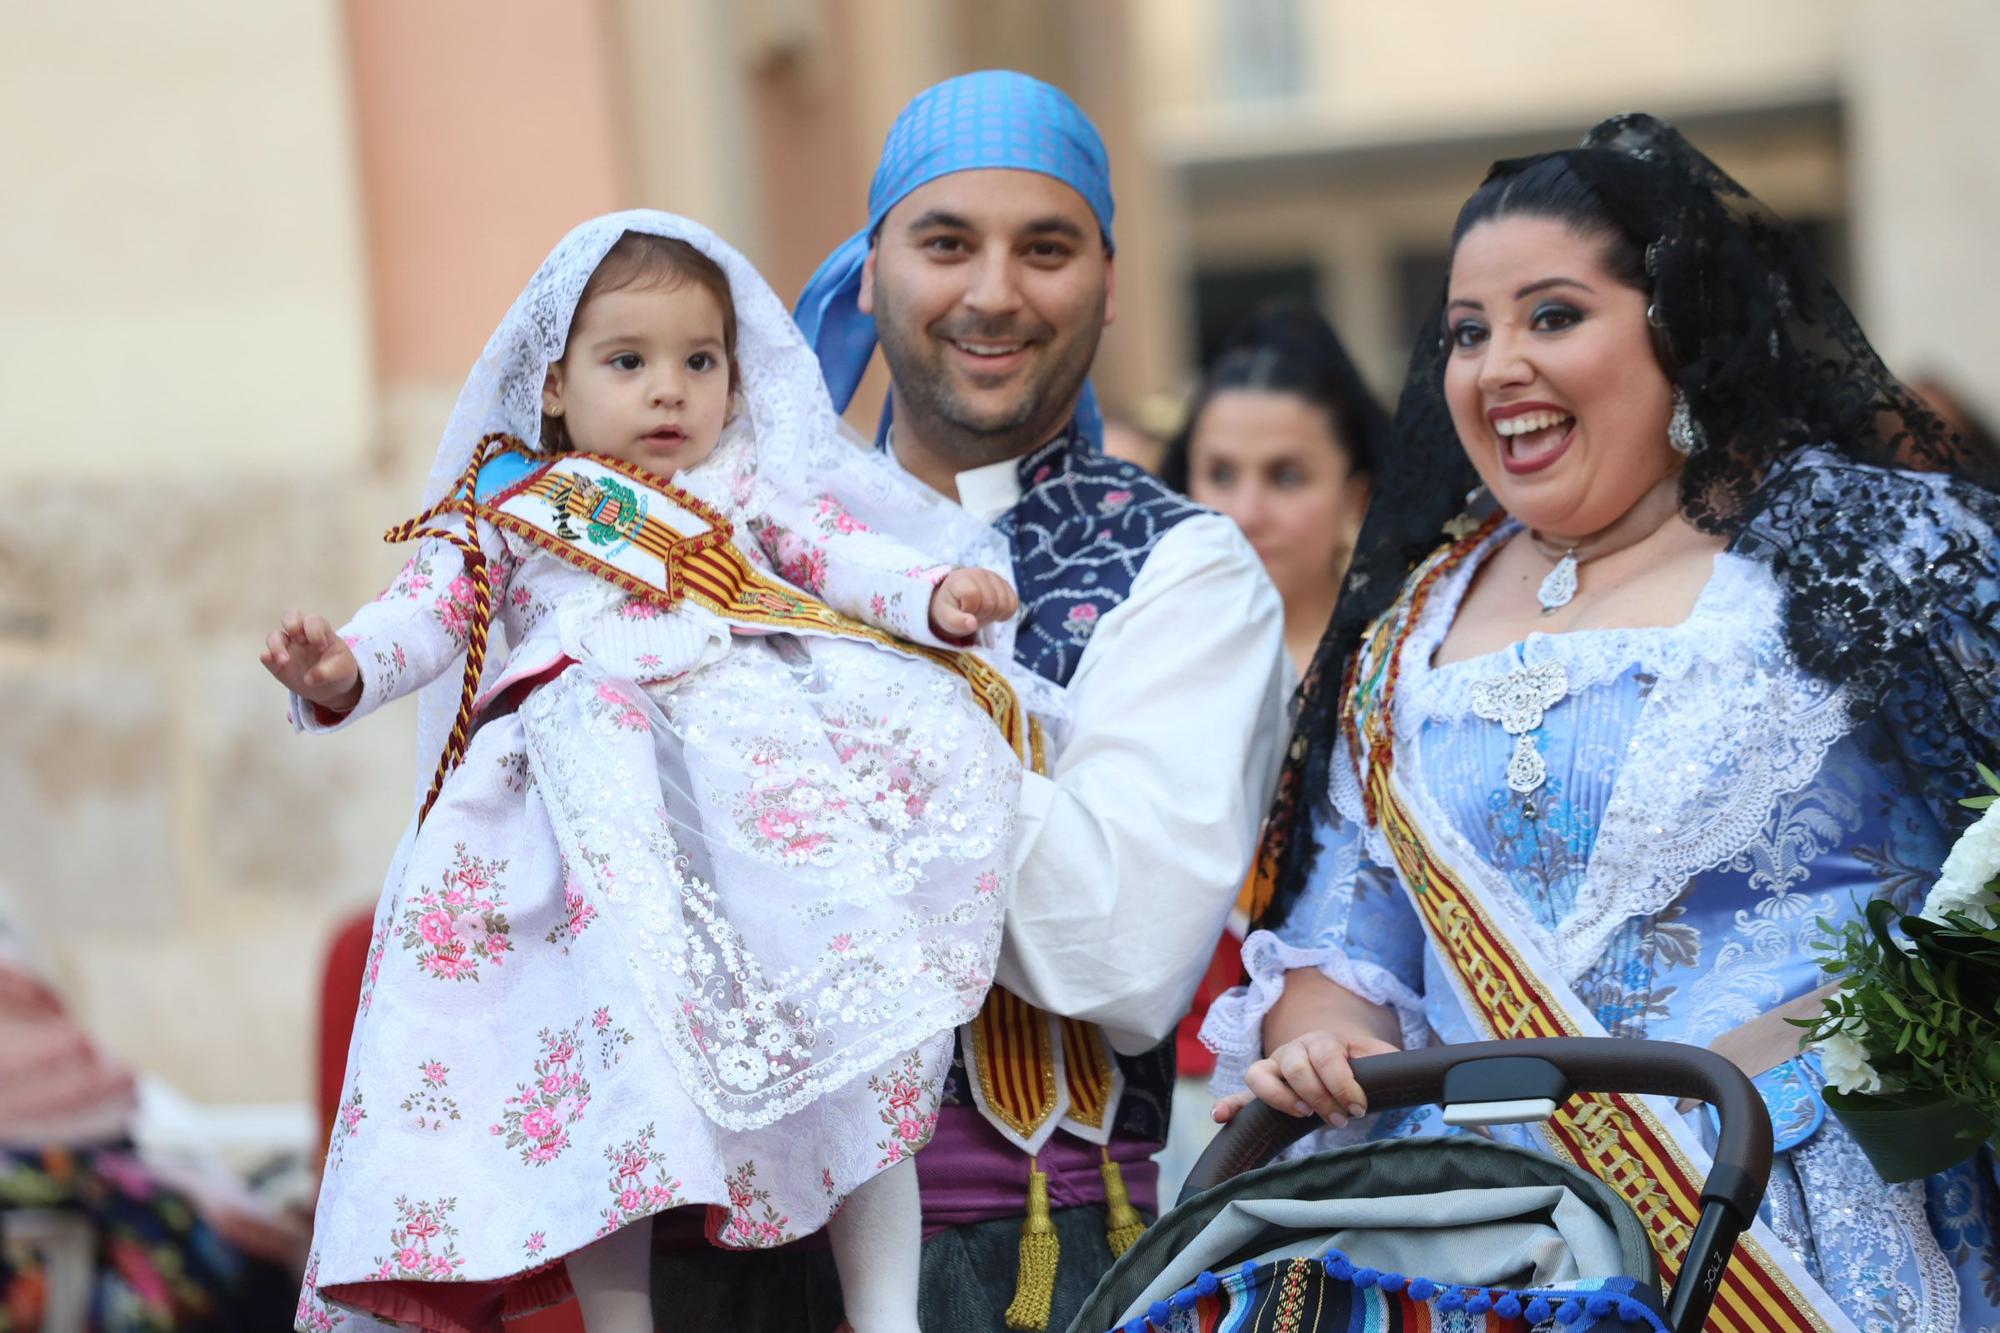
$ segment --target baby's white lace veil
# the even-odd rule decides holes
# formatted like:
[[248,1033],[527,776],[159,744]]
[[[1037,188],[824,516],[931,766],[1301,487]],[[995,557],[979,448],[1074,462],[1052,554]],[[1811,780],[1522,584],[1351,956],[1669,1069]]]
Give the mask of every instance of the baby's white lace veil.
[[[993,529],[893,466],[887,459],[844,438],[814,354],[776,293],[744,256],[706,228],[685,218],[654,210],[631,210],[598,217],[576,227],[555,246],[497,328],[457,398],[428,478],[422,504],[427,509],[445,497],[467,469],[482,437],[505,432],[540,450],[542,390],[549,365],[561,357],[582,290],[609,250],[628,231],[684,240],[714,260],[727,276],[735,305],[741,410],[752,430],[759,480],[789,494],[829,494],[861,521],[945,565],[985,567],[1012,576],[1007,544]],[[418,800],[427,791],[458,709],[460,682],[448,675],[423,688],[419,701]],[[1005,625],[986,654],[1042,712],[1054,701],[1012,663],[1012,625]],[[488,652],[486,683],[497,676],[504,654]]]

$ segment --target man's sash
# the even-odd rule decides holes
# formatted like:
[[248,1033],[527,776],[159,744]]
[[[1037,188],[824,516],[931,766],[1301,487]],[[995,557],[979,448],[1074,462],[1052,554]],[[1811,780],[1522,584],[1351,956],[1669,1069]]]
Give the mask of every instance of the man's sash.
[[626,462],[593,454],[565,453],[535,463],[525,475],[471,505],[475,516],[514,534],[634,595],[670,609],[686,598],[737,626],[809,636],[856,639],[946,668],[965,681],[978,705],[991,717],[1024,763],[1038,744],[1010,686],[1000,672],[974,654],[912,643],[838,611],[754,567],[732,542],[733,527],[728,518],[701,499]]
[[1098,1145],[1108,1144],[1124,1079],[1098,1026],[1044,1011],[996,985],[976,1017],[960,1030],[971,1094],[978,1112],[1010,1142],[1033,1156],[1059,1128]]
[[[1489,1039],[1608,1036],[1594,1014],[1525,941],[1510,931],[1483,877],[1428,837],[1412,810],[1421,807],[1393,770],[1393,691],[1403,644],[1438,578],[1465,558],[1492,528],[1490,524],[1422,565],[1400,603],[1372,630],[1355,662],[1346,712],[1351,728],[1369,741],[1366,750],[1354,745],[1370,817],[1384,833],[1398,870],[1465,1011]],[[1552,1153],[1588,1170],[1619,1193],[1642,1219],[1667,1278],[1676,1277],[1701,1209],[1701,1190],[1711,1159],[1663,1099],[1615,1093],[1575,1094],[1539,1131]],[[1792,1333],[1795,1329],[1854,1333],[1854,1327],[1761,1221],[1740,1237],[1706,1324],[1722,1333]]]

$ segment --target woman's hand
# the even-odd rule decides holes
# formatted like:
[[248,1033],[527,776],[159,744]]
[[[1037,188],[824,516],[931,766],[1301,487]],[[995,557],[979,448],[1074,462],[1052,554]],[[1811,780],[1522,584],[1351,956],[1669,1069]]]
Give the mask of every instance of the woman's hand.
[[1018,608],[1018,598],[1012,586],[999,574],[980,568],[957,568],[948,573],[936,586],[930,604],[931,629],[941,638],[957,640],[969,639],[981,626],[1010,618]]
[[1250,1066],[1245,1075],[1248,1089],[1219,1101],[1213,1111],[1216,1121],[1226,1123],[1253,1099],[1259,1099],[1284,1113],[1296,1116],[1318,1114],[1330,1127],[1338,1129],[1367,1112],[1366,1096],[1353,1075],[1350,1061],[1366,1056],[1396,1052],[1401,1048],[1371,1035],[1347,1037],[1317,1030],[1284,1043]]
[[339,714],[351,711],[359,702],[363,691],[358,664],[347,644],[336,635],[322,616],[303,616],[295,610],[284,613],[280,628],[267,637],[266,648],[259,658],[268,671],[291,691],[314,704]]

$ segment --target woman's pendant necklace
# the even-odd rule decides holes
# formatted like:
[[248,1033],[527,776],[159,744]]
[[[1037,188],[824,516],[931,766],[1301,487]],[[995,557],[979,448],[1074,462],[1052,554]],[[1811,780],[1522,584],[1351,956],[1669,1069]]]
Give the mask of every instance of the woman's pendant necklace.
[[1539,584],[1537,596],[1543,615],[1550,614],[1569,604],[1576,594],[1578,587],[1578,564],[1575,549],[1570,547]]

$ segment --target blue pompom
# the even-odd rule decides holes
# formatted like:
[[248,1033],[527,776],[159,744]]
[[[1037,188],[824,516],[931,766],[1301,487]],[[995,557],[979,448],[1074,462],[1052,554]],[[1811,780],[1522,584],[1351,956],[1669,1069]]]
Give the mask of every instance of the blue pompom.
[[1412,1299],[1422,1302],[1430,1300],[1436,1293],[1438,1289],[1437,1284],[1428,1278],[1418,1277],[1411,1281],[1409,1287],[1409,1294]]
[[1196,1296],[1187,1290],[1175,1294],[1169,1298],[1169,1305],[1175,1313],[1185,1312],[1193,1308],[1196,1303]]
[[1468,1314],[1482,1316],[1491,1310],[1493,1303],[1491,1298],[1486,1292],[1480,1292],[1473,1295],[1471,1299],[1467,1301],[1465,1309]]
[[1402,1291],[1408,1280],[1403,1274],[1392,1272],[1385,1272],[1380,1275],[1379,1284],[1382,1290],[1392,1293],[1396,1293]]
[[1589,1297],[1587,1304],[1588,1313],[1594,1317],[1601,1318],[1612,1314],[1616,1307],[1616,1301],[1609,1295],[1599,1294]]
[[1437,1309],[1442,1312],[1455,1312],[1461,1310],[1465,1306],[1467,1298],[1463,1292],[1454,1289],[1449,1291],[1437,1301]]
[[1324,1256],[1323,1263],[1328,1274],[1337,1279],[1345,1280],[1354,1276],[1355,1270],[1350,1261],[1338,1251],[1330,1251]]
[[1570,1300],[1563,1303],[1555,1312],[1555,1318],[1560,1322],[1567,1324],[1576,1323],[1584,1315],[1584,1306],[1580,1301]]
[[1155,1325],[1163,1329],[1171,1323],[1171,1310],[1166,1301],[1156,1301],[1151,1306],[1148,1312],[1148,1318]]
[[1202,1297],[1213,1296],[1219,1288],[1220,1282],[1216,1275],[1210,1271],[1203,1271],[1197,1278],[1194,1285],[1195,1292]]
[[1135,1316],[1124,1325],[1121,1333],[1147,1333],[1147,1323],[1143,1316]]
[[1503,1296],[1494,1304],[1494,1312],[1505,1319],[1519,1319],[1522,1313],[1522,1304],[1518,1296],[1510,1293]]
[[1525,1318],[1531,1324],[1537,1324],[1547,1321],[1553,1313],[1553,1308],[1547,1297],[1536,1297],[1529,1304],[1525,1312]]
[[1365,1289],[1374,1287],[1378,1281],[1380,1276],[1379,1271],[1372,1268],[1364,1268],[1355,1272],[1353,1280],[1356,1286]]

